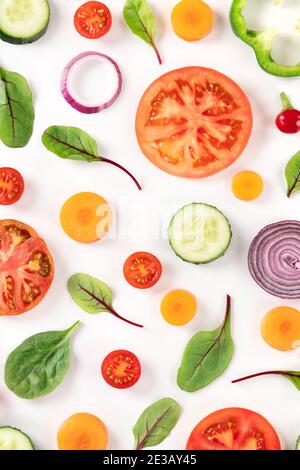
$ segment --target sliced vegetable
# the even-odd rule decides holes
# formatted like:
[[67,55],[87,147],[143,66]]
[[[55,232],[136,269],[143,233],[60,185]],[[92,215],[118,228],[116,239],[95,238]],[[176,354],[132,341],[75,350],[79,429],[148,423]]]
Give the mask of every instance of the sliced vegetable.
[[106,356],[102,363],[101,370],[102,375],[107,384],[114,388],[121,389],[126,389],[131,387],[135,385],[138,381],[140,377],[141,373],[141,367],[140,362],[136,356],[136,355],[129,351],[125,350],[117,350],[113,351]]
[[142,328],[143,326],[128,320],[118,314],[114,309],[112,305],[112,293],[110,289],[106,284],[99,280],[86,274],[78,273],[71,277],[68,282],[68,290],[75,303],[83,310],[88,313],[93,314],[107,312],[129,324]]
[[214,19],[212,10],[207,3],[201,0],[182,0],[173,9],[171,17],[172,25],[175,33],[181,38],[187,41],[196,41],[208,35],[212,29],[213,25],[213,19]]
[[177,423],[180,415],[180,408],[177,402],[170,398],[164,398],[152,404],[142,413],[134,427],[133,431],[135,442],[135,449],[140,450],[144,448],[151,447],[158,445],[165,440],[165,439],[171,432]]
[[288,134],[292,134],[297,133],[300,129],[300,111],[294,108],[286,94],[283,91],[280,95],[281,101],[282,101],[283,109],[276,119],[276,124],[279,130],[284,133]]
[[299,191],[300,189],[300,151],[299,151],[290,159],[286,166],[285,171],[285,175],[287,183],[288,188],[287,191],[287,196],[289,197],[294,193]]
[[300,371],[275,371],[277,370],[273,371],[262,372],[246,376],[232,381],[232,383],[237,383],[245,381],[250,379],[264,376],[275,375],[279,375],[291,381],[300,392]]
[[232,181],[232,190],[234,195],[239,199],[246,201],[251,201],[257,199],[261,195],[263,188],[263,181],[260,175],[255,172],[251,171],[244,171],[235,175]]
[[91,243],[100,240],[108,234],[112,221],[112,213],[108,202],[102,197],[94,193],[88,192],[83,192],[71,196],[64,204],[61,210],[60,219],[62,227],[66,234],[74,240],[83,243]]
[[261,329],[262,335],[265,341],[272,347],[279,350],[286,351],[294,349],[300,345],[300,312],[294,308],[286,307],[276,307],[266,314],[262,322]]
[[15,203],[21,198],[24,191],[24,181],[22,176],[16,169],[5,167],[0,168],[0,205],[10,205]]
[[147,0],[127,0],[123,10],[123,14],[125,21],[132,32],[143,40],[153,48],[158,60],[159,64],[162,64],[162,60],[159,52],[157,47],[155,43],[155,36],[157,25],[157,21],[148,4]]
[[60,427],[57,436],[57,441],[59,450],[87,451],[90,450],[104,450],[107,448],[108,440],[108,433],[105,424],[97,417],[88,413],[78,413],[71,416],[66,420],[63,423]]
[[100,2],[96,1],[88,1],[79,7],[76,12],[74,16],[74,23],[75,27],[79,34],[89,39],[95,39],[99,38],[103,36],[110,30],[112,23],[112,17],[109,8],[104,4]]
[[34,111],[31,91],[24,77],[14,72],[10,72],[0,67],[0,138],[5,145],[13,148],[24,147],[29,141],[33,131]]
[[216,208],[207,204],[197,203],[193,203],[183,207],[175,214],[170,223],[168,230],[169,243],[176,255],[185,261],[196,264],[203,264],[211,262],[224,255],[230,244],[232,236],[231,228],[229,223],[225,216]]
[[128,257],[124,264],[123,271],[125,277],[128,283],[134,287],[140,289],[145,289],[153,287],[159,280],[161,276],[162,272],[162,266],[158,258],[150,253],[146,252],[136,252]]
[[175,326],[181,326],[186,324],[190,322],[194,317],[196,313],[197,309],[197,301],[193,294],[185,290],[180,289],[169,292],[163,299],[161,305],[161,313],[165,321]]
[[300,299],[300,221],[287,220],[265,226],[254,239],[250,247],[248,257],[248,263],[250,274],[259,286],[269,293],[277,297],[287,299]]
[[258,62],[261,68],[272,75],[283,77],[287,77],[300,76],[300,63],[293,66],[282,65],[275,62],[272,57],[272,49],[273,41],[277,33],[277,28],[270,28],[263,31],[254,31],[248,29],[245,18],[243,15],[243,11],[246,5],[246,0],[233,0],[230,13],[230,17],[231,25],[235,34],[243,41],[251,47],[253,48]]
[[50,252],[45,243],[31,227],[21,222],[13,220],[0,220],[0,315],[17,315],[29,311],[40,303],[48,291],[52,283],[54,272],[54,263]]
[[138,107],[136,118],[136,128],[137,140],[144,155],[155,165],[162,170],[176,176],[191,178],[200,178],[212,175],[228,167],[241,155],[249,140],[252,128],[252,111],[247,97],[238,85],[226,76],[214,70],[201,67],[188,67],[171,71],[154,81],[145,92]]
[[241,450],[250,451],[257,450],[261,451],[274,450],[281,450],[280,440],[276,432],[270,423],[261,415],[251,410],[240,408],[226,408],[212,413],[198,423],[192,432],[189,438],[186,449],[189,450],[210,450],[208,451]]
[[53,391],[60,385],[70,366],[71,358],[70,340],[72,332],[80,325],[79,321],[65,331],[49,331],[33,335],[20,344],[16,349],[11,352],[6,361],[5,366],[4,378],[7,386],[14,394],[21,398],[28,399],[32,399],[47,395]]
[[113,161],[98,155],[96,141],[85,132],[80,129],[75,127],[59,126],[51,126],[45,130],[42,137],[42,141],[45,147],[51,152],[63,159],[78,160],[89,162],[104,162],[112,165],[120,169],[128,175],[134,182],[140,191],[142,189],[135,177],[121,165]]
[[[114,104],[114,103],[118,98],[122,89],[122,77],[120,69],[117,63],[110,56],[94,51],[89,51],[80,54],[73,58],[67,65],[63,71],[61,82],[61,91],[64,98],[73,108],[82,113],[87,114],[93,114],[98,113]],[[115,70],[116,84],[115,91],[110,99],[106,102],[102,103],[95,99],[95,102],[89,103],[80,97],[73,88],[73,71],[79,67],[85,66],[92,61],[109,64]],[[102,75],[99,79],[103,79]]]
[[0,5],[0,39],[9,43],[20,45],[35,42],[45,34],[47,30],[50,18],[50,7],[47,0],[1,0]]
[[300,436],[299,436],[296,442],[296,446],[295,450],[300,450]]
[[24,433],[20,430],[9,426],[0,427],[0,451],[3,450],[15,451],[16,450],[34,450],[34,447],[29,437]]
[[189,392],[195,392],[205,387],[222,375],[228,367],[232,358],[234,350],[234,346],[231,334],[231,298],[227,295],[227,302],[224,322],[215,330],[211,331],[201,331],[195,334],[186,346],[178,372],[177,379],[178,386],[183,390]]

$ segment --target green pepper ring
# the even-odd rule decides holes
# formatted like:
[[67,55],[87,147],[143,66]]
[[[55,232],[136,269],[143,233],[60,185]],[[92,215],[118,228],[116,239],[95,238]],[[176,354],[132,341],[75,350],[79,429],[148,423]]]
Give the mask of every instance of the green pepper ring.
[[239,38],[253,48],[258,62],[261,68],[272,75],[283,77],[291,77],[300,76],[300,63],[293,66],[288,66],[279,64],[274,61],[271,55],[271,52],[273,40],[277,33],[277,28],[272,28],[262,31],[258,31],[248,30],[246,21],[243,15],[243,11],[246,5],[246,0],[233,0],[230,12],[230,20],[233,31]]

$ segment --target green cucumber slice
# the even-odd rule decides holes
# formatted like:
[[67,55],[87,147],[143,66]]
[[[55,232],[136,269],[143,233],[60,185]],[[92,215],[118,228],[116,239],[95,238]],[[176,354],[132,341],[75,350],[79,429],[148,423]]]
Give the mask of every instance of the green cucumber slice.
[[296,442],[296,445],[295,450],[300,450],[300,436],[299,436]]
[[169,244],[178,257],[185,261],[196,264],[205,264],[211,262],[224,255],[230,244],[232,236],[231,227],[226,217],[216,208],[210,205],[201,203],[193,203],[185,206],[176,213],[171,221],[168,230]]
[[0,451],[3,450],[34,450],[34,447],[29,437],[21,431],[15,428],[8,426],[4,427],[0,427]]
[[0,0],[0,39],[13,44],[22,44],[31,43],[35,41],[45,34],[49,23],[50,15],[50,9],[48,0]]

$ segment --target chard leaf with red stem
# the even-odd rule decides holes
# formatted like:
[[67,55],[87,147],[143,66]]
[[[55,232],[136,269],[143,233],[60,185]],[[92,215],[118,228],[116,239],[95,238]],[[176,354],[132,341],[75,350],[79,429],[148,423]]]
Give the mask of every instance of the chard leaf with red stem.
[[300,391],[300,371],[280,371],[274,370],[276,371],[270,371],[262,372],[246,376],[232,381],[232,383],[237,383],[245,381],[251,379],[263,376],[274,375],[279,375],[291,381],[298,390]]

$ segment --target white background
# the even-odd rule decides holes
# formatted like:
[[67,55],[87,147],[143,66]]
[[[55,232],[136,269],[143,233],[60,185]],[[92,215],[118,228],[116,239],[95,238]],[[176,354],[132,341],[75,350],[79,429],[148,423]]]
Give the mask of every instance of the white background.
[[[27,189],[21,201],[14,206],[0,208],[0,218],[15,218],[31,225],[44,237],[55,258],[56,274],[52,287],[43,302],[31,312],[18,317],[0,319],[0,425],[10,425],[24,429],[39,449],[56,449],[56,434],[59,426],[70,414],[83,411],[97,414],[109,429],[109,449],[130,449],[133,445],[132,428],[143,409],[160,398],[170,396],[177,400],[183,409],[180,420],[170,437],[161,444],[160,449],[183,449],[191,431],[198,421],[214,410],[231,406],[246,407],[261,413],[276,427],[286,448],[292,448],[300,430],[299,392],[287,381],[278,377],[261,378],[248,383],[231,385],[231,379],[257,371],[273,369],[299,369],[300,351],[283,353],[269,348],[260,336],[260,322],[267,311],[282,304],[300,308],[300,301],[286,302],[268,295],[253,282],[247,270],[246,258],[249,244],[258,231],[267,223],[300,216],[298,194],[289,201],[285,195],[284,168],[287,161],[300,147],[299,136],[286,136],[275,130],[274,119],[280,108],[278,93],[284,89],[300,107],[299,79],[283,79],[270,76],[260,69],[251,50],[233,35],[228,19],[230,0],[209,0],[216,14],[214,30],[206,39],[190,44],[177,38],[171,28],[170,13],[177,0],[150,0],[159,20],[157,40],[164,62],[160,67],[151,48],[129,32],[122,19],[123,0],[105,0],[113,14],[113,28],[105,38],[93,41],[79,37],[73,26],[73,13],[82,2],[53,0],[51,22],[47,35],[33,45],[15,46],[0,42],[1,67],[20,72],[28,79],[34,94],[36,117],[33,137],[26,148],[13,150],[0,144],[0,165],[16,167],[23,174]],[[254,127],[252,138],[242,157],[227,170],[206,180],[189,181],[166,175],[146,160],[137,146],[134,129],[135,112],[140,98],[146,87],[161,74],[175,68],[192,65],[212,67],[228,75],[239,83],[248,95],[253,107]],[[7,390],[3,381],[3,365],[9,352],[28,336],[37,332],[67,327],[80,318],[82,326],[74,336],[72,365],[61,386],[49,396],[31,401],[19,399]],[[158,221],[165,232],[172,212],[192,201],[211,203],[221,209],[231,220],[234,235],[231,247],[223,259],[206,266],[188,265],[175,257],[164,238],[155,237],[155,225]],[[86,116],[69,107],[60,94],[60,77],[64,66],[74,55],[87,50],[95,50],[109,54],[119,62],[125,84],[120,99],[109,109],[97,115]],[[232,332],[236,348],[233,361],[225,374],[205,389],[193,394],[184,393],[176,386],[176,372],[184,346],[197,330],[215,328],[223,320],[226,292],[233,296]],[[93,191],[107,198],[113,208],[123,235],[117,239],[113,237],[88,246],[79,244],[68,238],[59,225],[59,211],[66,198],[80,191]],[[107,165],[64,161],[47,152],[40,140],[43,129],[53,124],[80,126],[99,141],[101,153],[128,166],[142,182],[144,190],[140,194],[126,175]],[[81,270],[105,281],[114,289],[114,307],[122,314],[147,326],[143,331],[127,325],[106,314],[90,316],[81,311],[70,299],[65,286],[69,276]],[[133,389],[115,390],[104,383],[100,373],[100,364],[107,353],[118,348],[130,349],[140,358],[143,370],[141,379]],[[150,250],[160,258],[164,267],[163,277],[157,286],[147,291],[139,291],[130,287],[123,278],[122,265],[127,256],[136,250]],[[174,288],[186,288],[195,294],[199,303],[199,311],[193,322],[182,329],[165,324],[160,314],[160,303],[165,293]],[[265,178],[265,192],[259,200],[245,204],[234,198],[230,189],[231,178],[238,170],[255,169]],[[262,9],[255,17],[259,25],[266,26],[263,7],[270,2],[256,2]],[[94,84],[93,95],[105,88],[105,76],[101,75]],[[286,1],[287,6],[295,9],[298,2]],[[126,219],[131,228],[126,236]],[[138,233],[138,226],[144,227],[144,233]]]

